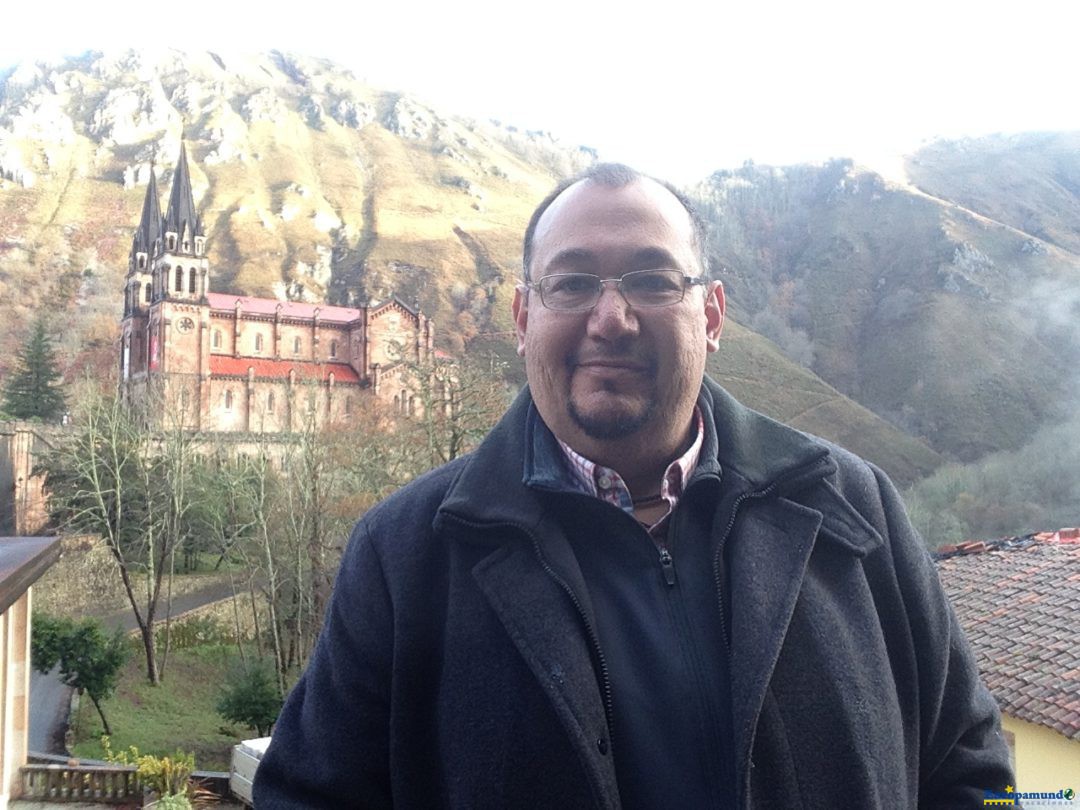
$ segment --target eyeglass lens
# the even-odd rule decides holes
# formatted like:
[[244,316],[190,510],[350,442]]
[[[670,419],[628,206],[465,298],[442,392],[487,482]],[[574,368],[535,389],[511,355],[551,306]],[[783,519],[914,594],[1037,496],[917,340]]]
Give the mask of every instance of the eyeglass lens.
[[655,307],[671,305],[680,302],[684,295],[685,283],[683,274],[676,270],[648,270],[628,273],[617,279],[602,279],[595,275],[580,273],[556,274],[543,277],[538,283],[542,303],[551,309],[566,310],[576,310],[591,309],[600,300],[603,283],[615,283],[623,297],[631,306],[644,307]]

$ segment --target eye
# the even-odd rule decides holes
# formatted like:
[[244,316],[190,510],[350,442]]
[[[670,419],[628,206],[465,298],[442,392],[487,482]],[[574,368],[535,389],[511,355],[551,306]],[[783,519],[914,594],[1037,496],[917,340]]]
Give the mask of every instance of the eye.
[[674,271],[666,270],[659,271],[645,271],[628,274],[623,278],[623,285],[625,289],[634,293],[647,294],[667,294],[681,290],[681,275]]
[[595,291],[598,283],[597,277],[589,274],[560,274],[547,277],[543,280],[549,293],[563,295],[574,295],[587,294]]

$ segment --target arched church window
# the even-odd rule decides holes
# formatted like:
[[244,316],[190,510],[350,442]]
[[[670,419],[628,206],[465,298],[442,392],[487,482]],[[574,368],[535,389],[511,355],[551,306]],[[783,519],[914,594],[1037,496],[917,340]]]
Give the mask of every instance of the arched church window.
[[273,413],[275,408],[275,397],[274,392],[268,392],[267,401],[267,410],[269,413]]
[[144,295],[145,303],[150,303],[152,295],[152,284],[148,282],[145,284],[144,291]]
[[255,334],[255,351],[260,353],[263,349],[263,338],[262,334]]
[[167,249],[171,251],[175,250],[176,240],[175,235],[169,234],[166,238],[167,245]]
[[139,269],[145,269],[146,263],[146,258],[145,254],[138,254],[137,265]]
[[182,244],[182,249],[184,253],[186,253],[190,252],[190,247],[189,243],[186,239]]
[[183,292],[183,268],[178,265],[175,269],[175,282],[174,287],[176,292]]
[[213,348],[217,349],[221,348],[222,342],[222,335],[220,330],[214,330],[212,338],[212,344]]
[[294,339],[293,348],[294,354],[300,354],[302,346],[302,342],[300,337],[295,337]]
[[415,409],[416,399],[413,395],[408,398],[408,415],[411,416],[415,415]]
[[188,292],[192,294],[196,294],[197,280],[197,274],[195,268],[191,268],[189,275],[189,288]]
[[337,358],[337,341],[333,339],[330,343],[329,354],[331,358]]
[[231,390],[226,390],[224,398],[224,406],[226,410],[232,410],[233,404],[233,396]]

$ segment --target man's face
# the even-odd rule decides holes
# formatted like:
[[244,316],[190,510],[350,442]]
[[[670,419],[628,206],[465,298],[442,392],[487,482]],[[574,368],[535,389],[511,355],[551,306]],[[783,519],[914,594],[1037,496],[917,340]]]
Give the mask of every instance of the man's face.
[[[631,438],[655,440],[662,449],[673,432],[685,433],[702,380],[707,352],[716,350],[724,313],[723,291],[717,282],[687,290],[681,303],[659,308],[631,308],[612,284],[604,285],[599,303],[590,311],[559,312],[543,307],[538,291],[518,292],[513,305],[520,354],[524,356],[530,388],[538,410],[553,433],[580,451]],[[582,272],[613,279],[636,270],[673,269],[694,277],[702,273],[693,246],[693,228],[688,214],[672,194],[652,180],[642,179],[620,188],[611,188],[585,180],[569,188],[552,203],[538,223],[533,242],[532,281],[554,273]]]

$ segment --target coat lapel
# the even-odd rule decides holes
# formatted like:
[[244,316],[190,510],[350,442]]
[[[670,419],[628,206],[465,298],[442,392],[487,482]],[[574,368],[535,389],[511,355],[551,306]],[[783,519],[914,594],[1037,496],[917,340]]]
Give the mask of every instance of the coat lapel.
[[798,596],[807,564],[822,517],[820,512],[780,499],[770,499],[765,509],[754,503],[745,506],[725,555],[728,561],[731,593],[732,631],[731,678],[736,777],[741,792],[746,784],[754,735],[769,681],[778,658]]
[[592,645],[585,624],[592,617],[585,588],[571,550],[563,535],[547,526],[541,556],[527,541],[506,542],[473,569],[475,580],[543,690],[586,767],[598,808],[618,807],[618,791],[611,756],[600,755],[610,743],[603,698],[594,667]]

